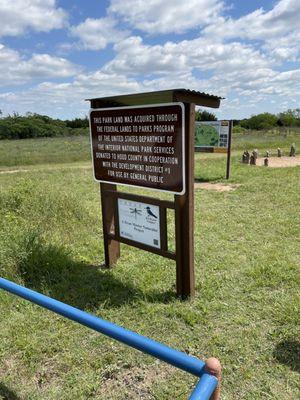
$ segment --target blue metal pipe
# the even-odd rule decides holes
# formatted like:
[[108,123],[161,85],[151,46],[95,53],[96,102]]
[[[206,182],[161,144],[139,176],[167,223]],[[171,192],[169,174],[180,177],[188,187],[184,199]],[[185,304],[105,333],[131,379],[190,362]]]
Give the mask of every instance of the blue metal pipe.
[[88,327],[148,354],[153,356],[174,366],[199,377],[203,376],[205,364],[203,361],[150,339],[131,331],[99,318],[88,313],[66,304],[29,289],[23,287],[0,277],[0,288],[32,302],[54,312]]
[[218,379],[214,376],[206,373],[204,373],[199,381],[196,386],[194,390],[189,398],[189,400],[195,400],[210,399],[218,383]]
[[205,373],[205,362],[162,344],[97,317],[71,306],[34,291],[23,287],[0,277],[0,288],[54,312],[88,327],[103,334],[153,356],[174,366],[201,378],[190,397],[189,400],[208,400],[217,386],[218,382],[217,378],[209,374]]

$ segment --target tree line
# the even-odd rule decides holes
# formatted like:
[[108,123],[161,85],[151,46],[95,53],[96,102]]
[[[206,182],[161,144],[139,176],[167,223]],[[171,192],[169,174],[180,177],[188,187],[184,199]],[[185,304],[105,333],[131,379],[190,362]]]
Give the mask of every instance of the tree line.
[[[285,111],[278,114],[274,114],[266,112],[251,116],[251,117],[239,120],[234,120],[233,122],[234,126],[239,126],[245,129],[250,130],[268,130],[280,127],[290,128],[293,127],[300,127],[300,108],[295,109],[289,109]],[[214,114],[204,110],[202,111],[200,110],[196,112],[196,120],[201,121],[213,121],[218,119]]]
[[[0,139],[19,139],[64,136],[81,135],[88,134],[88,129],[89,123],[87,117],[81,118],[76,118],[72,120],[66,120],[54,119],[48,116],[34,113],[27,113],[24,117],[16,113],[3,117],[0,110]],[[300,108],[295,109],[290,109],[279,114],[263,113],[251,116],[252,117],[239,120],[234,120],[234,126],[239,129],[240,128],[248,130],[267,130],[284,127],[282,128],[300,127]],[[196,113],[196,120],[209,121],[217,120],[217,117],[212,113],[205,110],[198,110]]]
[[24,117],[16,113],[0,118],[0,139],[18,139],[35,138],[48,137],[67,136],[87,134],[89,125],[88,118],[76,118],[72,120],[66,120],[54,119],[48,116],[34,113],[27,113]]

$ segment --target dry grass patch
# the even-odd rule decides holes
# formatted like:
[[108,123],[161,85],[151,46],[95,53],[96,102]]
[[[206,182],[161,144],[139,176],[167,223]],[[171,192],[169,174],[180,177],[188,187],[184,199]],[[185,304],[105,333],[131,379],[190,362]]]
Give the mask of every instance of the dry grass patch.
[[225,184],[219,183],[201,182],[197,182],[194,184],[194,188],[196,189],[200,189],[213,190],[221,192],[227,192],[235,190],[241,185],[239,184]]

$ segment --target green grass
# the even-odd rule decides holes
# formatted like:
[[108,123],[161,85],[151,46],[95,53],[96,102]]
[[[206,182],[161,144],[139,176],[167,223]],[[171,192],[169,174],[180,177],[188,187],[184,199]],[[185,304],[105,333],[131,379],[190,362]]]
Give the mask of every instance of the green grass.
[[[299,398],[299,333],[299,235],[300,213],[299,167],[280,169],[244,166],[240,162],[240,150],[233,153],[231,183],[241,184],[234,192],[195,191],[195,256],[197,297],[193,302],[181,302],[174,296],[175,262],[125,245],[121,245],[121,257],[114,269],[108,270],[101,266],[104,260],[98,186],[92,179],[87,138],[76,138],[77,153],[70,144],[73,139],[53,139],[1,142],[1,169],[24,169],[28,171],[0,174],[0,275],[143,334],[203,359],[213,355],[221,359],[223,369],[222,400],[291,399]],[[193,377],[74,323],[0,290],[0,398],[21,400],[118,399],[186,399],[196,381]],[[225,156],[197,153],[196,158],[196,178],[223,182]],[[266,138],[261,148],[277,147],[277,143]],[[175,228],[170,217],[170,233]],[[154,196],[155,192],[139,191]],[[13,153],[15,164],[10,160]]]
[[[88,136],[74,136],[70,137],[63,137],[17,140],[0,140],[0,170],[4,167],[20,167],[41,164],[49,164],[81,162],[90,160],[90,145]],[[239,154],[245,149],[251,151],[255,148],[266,151],[271,149],[274,153],[279,146],[287,154],[292,143],[296,143],[297,148],[300,149],[300,132],[292,131],[285,135],[278,132],[272,133],[257,132],[233,133],[232,146],[233,151]]]
[[65,137],[45,138],[35,139],[13,140],[0,140],[0,168],[4,166],[10,167],[34,165],[39,164],[47,164],[66,163],[82,161],[86,161],[90,159],[90,153],[89,136],[73,136],[71,137]]
[[232,140],[232,150],[242,150],[247,149],[251,151],[255,148],[266,151],[267,150],[271,150],[276,151],[278,147],[282,149],[287,155],[293,142],[295,143],[299,151],[300,143],[300,130],[296,128],[289,132],[271,131],[264,132],[260,131],[247,131],[244,133],[234,133]]

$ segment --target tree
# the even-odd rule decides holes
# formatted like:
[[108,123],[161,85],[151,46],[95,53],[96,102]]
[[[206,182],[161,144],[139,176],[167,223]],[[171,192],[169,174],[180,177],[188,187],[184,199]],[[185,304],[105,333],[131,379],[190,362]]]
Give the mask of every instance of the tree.
[[299,120],[300,123],[300,108],[296,108],[298,109],[294,109],[293,112],[296,119]]
[[76,118],[73,120],[66,120],[66,126],[72,128],[85,128],[89,127],[89,121],[87,117],[87,116],[84,118]]
[[217,121],[217,117],[212,113],[205,110],[199,110],[197,111],[196,112],[196,121]]
[[260,114],[251,116],[250,118],[242,120],[240,125],[244,128],[248,129],[261,130],[265,130],[274,128],[277,125],[278,119],[276,115],[269,113],[262,113]]
[[83,119],[77,118],[73,127],[67,126],[67,122],[58,119],[54,119],[46,115],[41,115],[29,112],[24,117],[14,112],[13,115],[9,115],[5,117],[0,118],[0,139],[20,139],[44,137],[48,137],[76,135],[88,134],[88,118]]
[[297,122],[298,110],[292,110],[290,109],[286,111],[279,114],[278,119],[278,124],[281,126],[287,127],[296,126],[297,124]]

